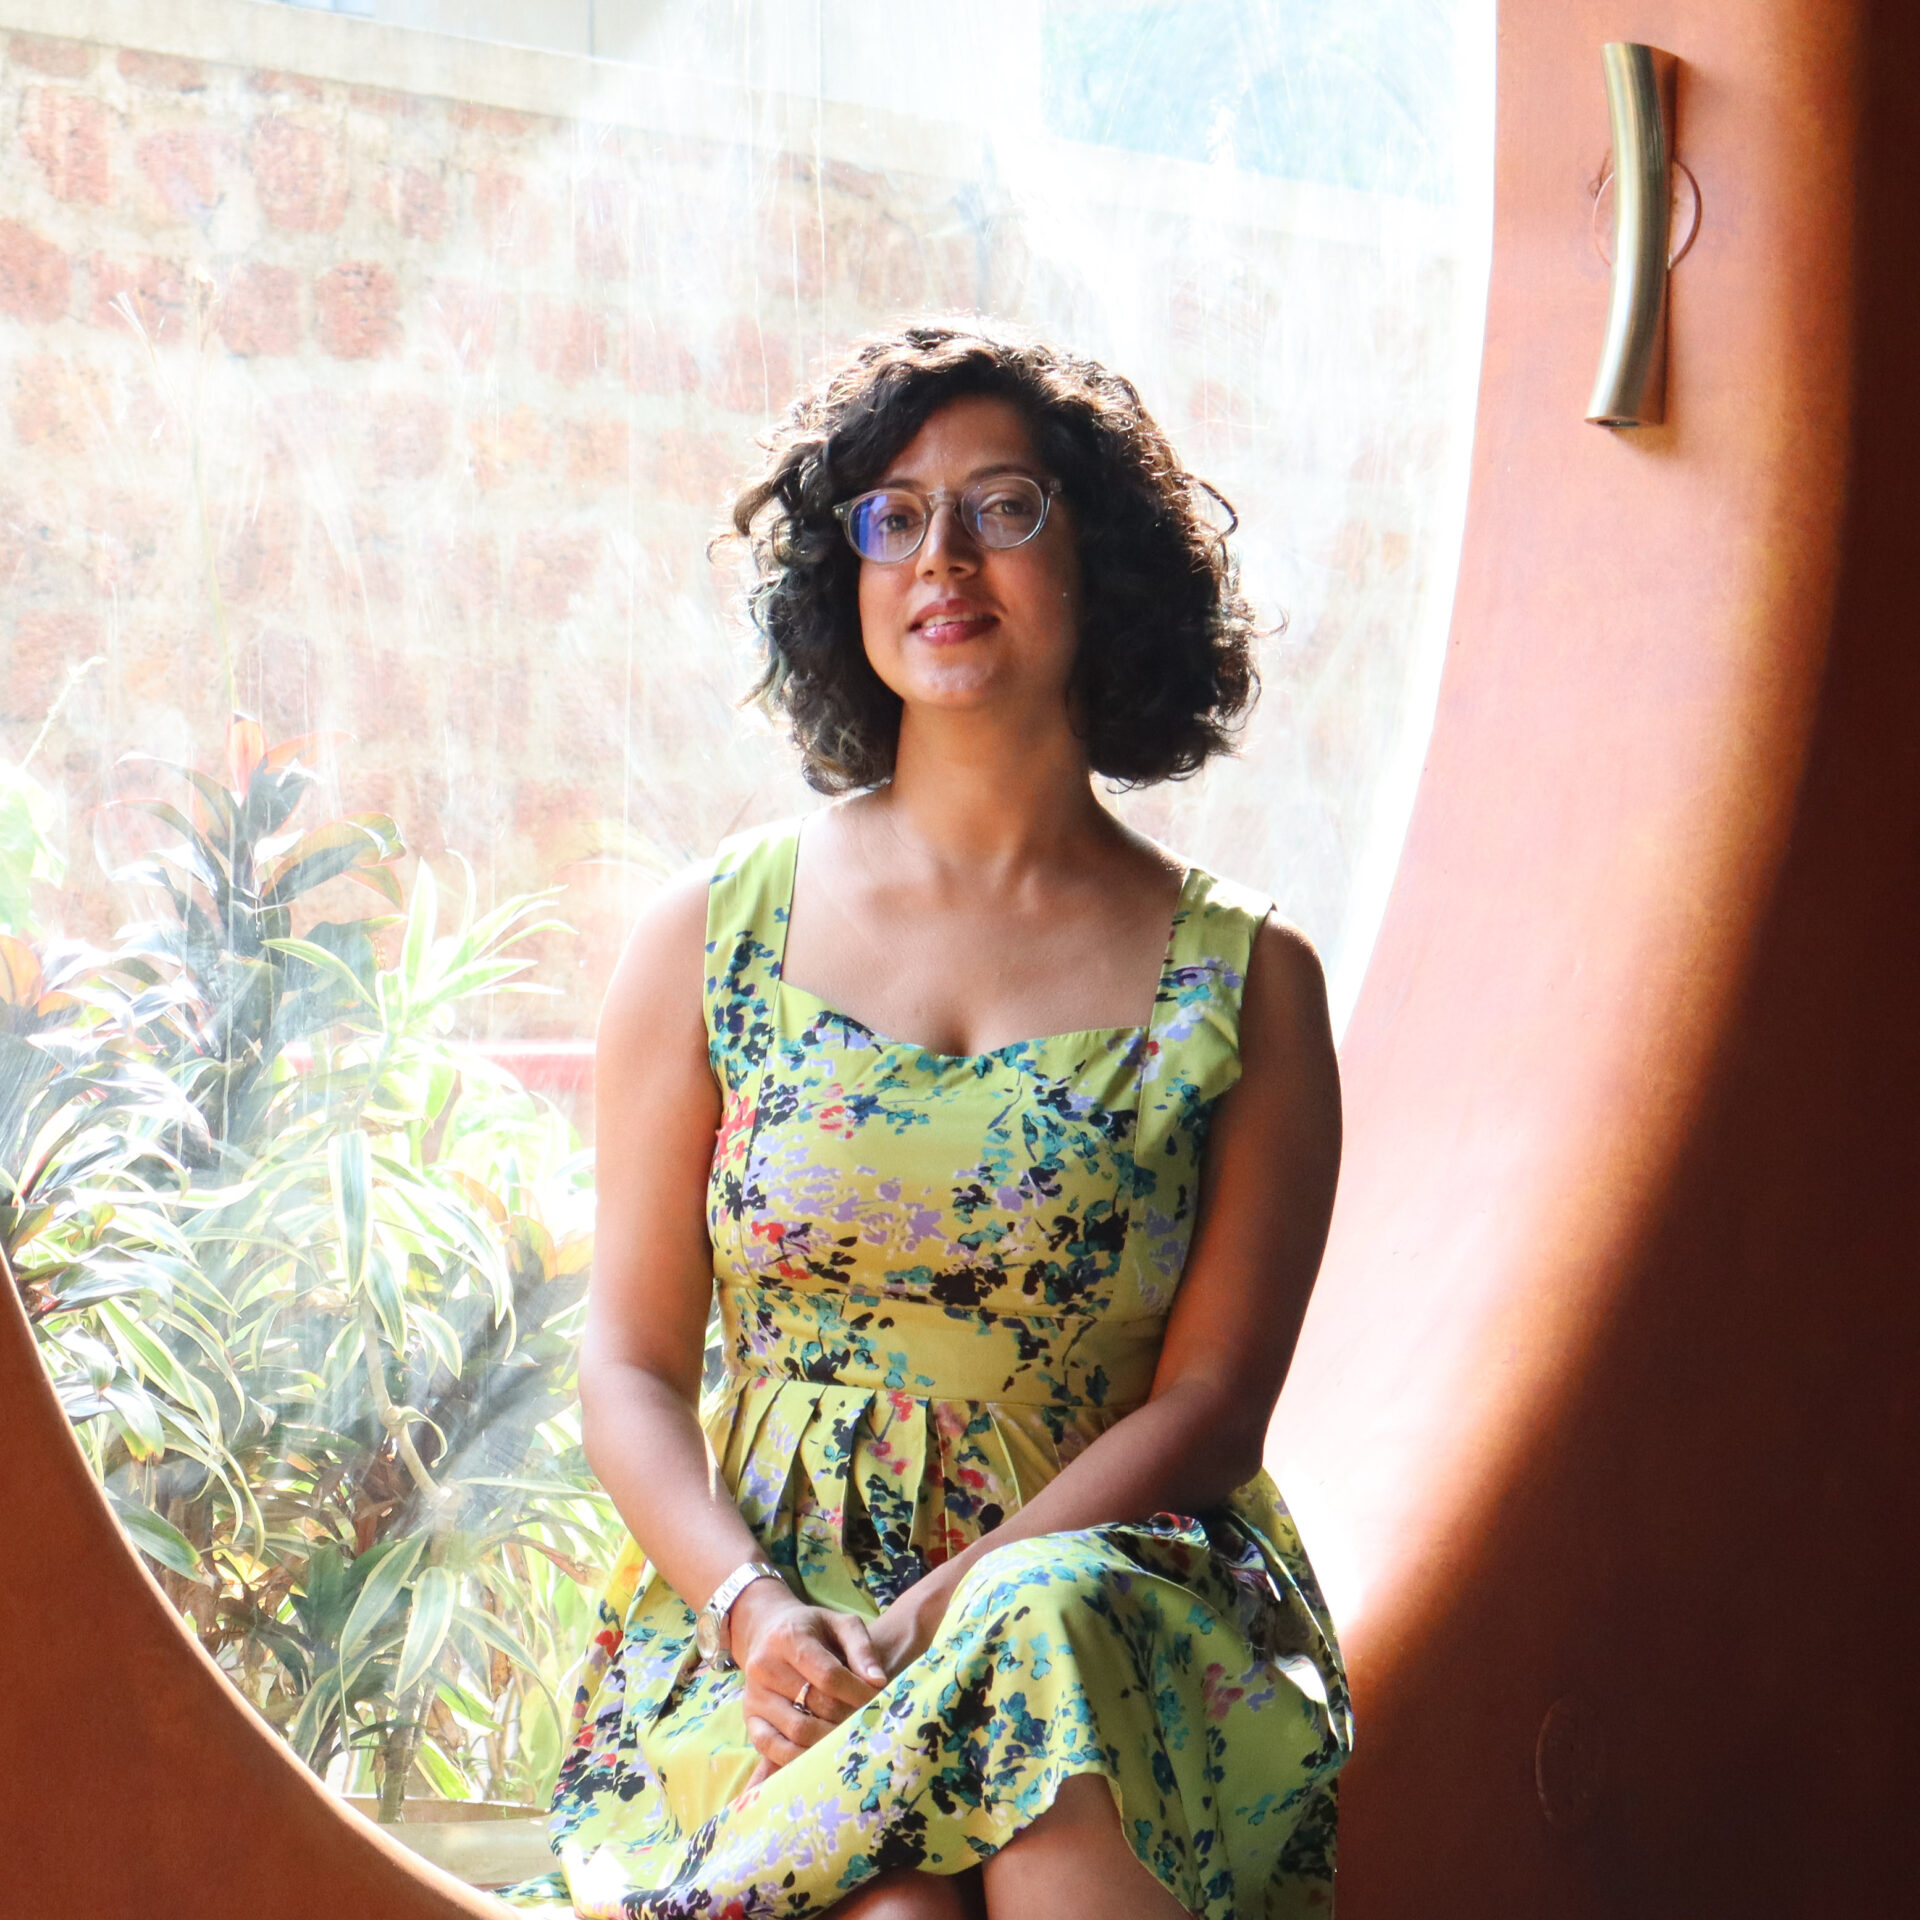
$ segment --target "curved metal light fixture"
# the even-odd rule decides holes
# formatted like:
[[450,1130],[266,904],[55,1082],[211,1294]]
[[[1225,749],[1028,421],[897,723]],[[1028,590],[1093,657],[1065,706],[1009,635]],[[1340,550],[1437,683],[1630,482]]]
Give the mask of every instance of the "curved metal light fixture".
[[1602,47],[1613,148],[1614,204],[1613,276],[1605,342],[1586,416],[1588,422],[1614,428],[1662,423],[1665,416],[1666,345],[1676,56],[1642,43],[1614,42]]

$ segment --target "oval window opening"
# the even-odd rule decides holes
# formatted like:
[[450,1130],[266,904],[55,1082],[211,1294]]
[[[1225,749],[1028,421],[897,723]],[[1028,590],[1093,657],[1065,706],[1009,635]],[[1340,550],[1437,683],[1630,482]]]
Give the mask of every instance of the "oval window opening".
[[[67,1412],[130,1535],[205,1648],[321,1778],[461,1874],[494,1886],[545,1871],[539,1816],[561,1758],[574,1674],[621,1531],[581,1456],[571,1359],[592,1252],[587,1092],[593,1017],[625,927],[651,887],[737,829],[810,804],[788,743],[739,701],[757,666],[728,558],[706,552],[756,442],[802,381],[865,329],[908,312],[984,312],[1027,324],[1127,373],[1188,463],[1233,502],[1243,583],[1264,622],[1263,694],[1235,759],[1115,803],[1141,829],[1272,893],[1321,948],[1344,1022],[1384,910],[1433,712],[1464,508],[1490,229],[1492,30],[1489,0],[893,7],[883,33],[828,4],[199,6],[126,46],[65,38],[59,8],[32,0],[3,47],[22,128],[0,240],[0,343],[10,375],[0,494],[6,705],[0,743],[0,930],[7,1255]],[[1307,1517],[1337,1587],[1337,1525]]]

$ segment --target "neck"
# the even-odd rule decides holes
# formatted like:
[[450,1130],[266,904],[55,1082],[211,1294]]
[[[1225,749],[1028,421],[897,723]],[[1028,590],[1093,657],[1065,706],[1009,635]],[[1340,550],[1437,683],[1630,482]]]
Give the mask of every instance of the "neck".
[[1008,878],[1022,869],[1075,860],[1094,842],[1114,836],[1118,825],[1095,798],[1084,746],[1063,722],[1043,729],[1008,729],[1000,716],[942,713],[920,714],[910,705],[902,716],[894,777],[873,803],[896,833],[912,842],[938,866],[962,867],[975,876]]

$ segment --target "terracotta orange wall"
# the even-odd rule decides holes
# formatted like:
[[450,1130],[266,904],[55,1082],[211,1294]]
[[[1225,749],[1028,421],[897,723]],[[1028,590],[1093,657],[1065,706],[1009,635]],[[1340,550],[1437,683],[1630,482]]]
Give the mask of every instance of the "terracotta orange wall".
[[[1332,1248],[1271,1455],[1310,1464],[1366,1587],[1351,1621],[1361,1743],[1346,1786],[1342,1920],[1443,1915],[1874,1915],[1910,1910],[1915,1707],[1913,1489],[1920,1310],[1914,935],[1920,931],[1920,663],[1915,605],[1916,32],[1912,10],[1821,0],[1516,1],[1503,7],[1494,275],[1467,545],[1437,730],[1399,882],[1345,1053],[1353,1137]],[[1669,425],[1622,437],[1583,424],[1606,293],[1586,232],[1587,190],[1608,144],[1598,44],[1644,39],[1681,56],[1678,149],[1699,178],[1705,219],[1674,281]],[[1542,1812],[1535,1749],[1547,1709],[1572,1697],[1546,1761],[1557,1827]]]
[[[1907,10],[1839,0],[1508,1],[1502,20],[1497,240],[1477,466],[1449,677],[1403,872],[1347,1050],[1352,1145],[1328,1271],[1275,1433],[1274,1458],[1305,1463],[1346,1522],[1365,1593],[1350,1622],[1363,1740],[1348,1782],[1342,1920],[1486,1916],[1871,1916],[1903,1910],[1912,1872],[1897,1837],[1914,1786],[1913,1471],[1920,1313],[1913,935],[1920,922],[1920,654],[1913,620],[1920,409],[1909,341],[1920,218],[1909,121],[1920,83],[1920,30]],[[127,1553],[69,1443],[10,1298],[0,1299],[0,1443],[9,1569],[0,1597],[0,1913],[68,1916],[430,1915],[481,1906],[342,1815],[220,1685]],[[1670,426],[1622,440],[1581,423],[1606,291],[1586,238],[1587,190],[1606,146],[1597,47],[1612,37],[1648,38],[1681,55],[1680,146],[1703,186],[1703,232],[1676,282]],[[1535,1793],[1535,1734],[1550,1703],[1581,1698],[1593,1801],[1584,1825],[1549,1827]]]

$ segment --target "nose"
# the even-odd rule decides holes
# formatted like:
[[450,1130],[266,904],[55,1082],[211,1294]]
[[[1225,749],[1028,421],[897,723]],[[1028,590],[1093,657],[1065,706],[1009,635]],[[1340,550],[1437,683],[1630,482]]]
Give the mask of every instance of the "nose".
[[921,577],[928,578],[956,571],[970,572],[978,567],[979,549],[960,512],[957,499],[942,499],[933,501],[923,541],[916,555],[917,570]]

